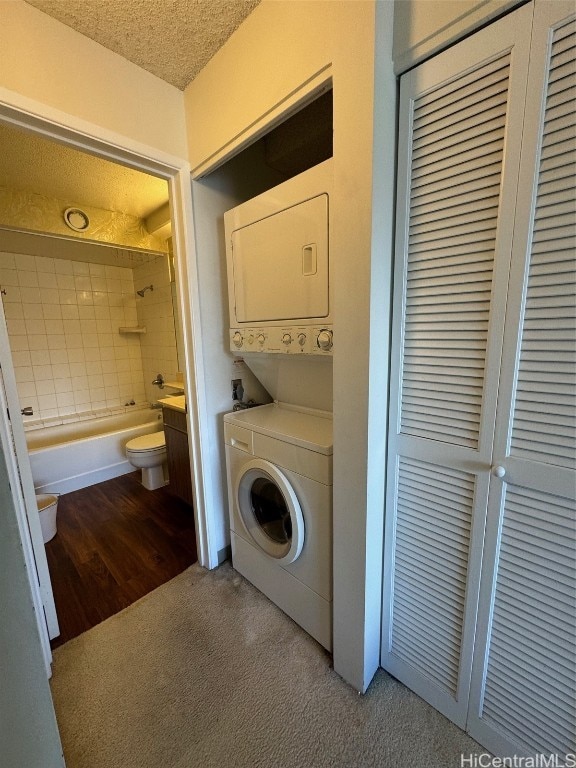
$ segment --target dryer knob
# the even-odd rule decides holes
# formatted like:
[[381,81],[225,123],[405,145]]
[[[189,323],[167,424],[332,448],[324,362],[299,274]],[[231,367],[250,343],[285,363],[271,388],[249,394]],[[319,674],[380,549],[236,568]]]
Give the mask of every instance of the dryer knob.
[[265,339],[265,338],[264,334],[259,334],[257,337],[257,341],[260,345],[264,345]]
[[321,350],[328,351],[332,348],[333,344],[333,336],[332,331],[326,329],[322,329],[318,334],[317,339],[317,345]]
[[289,346],[292,342],[293,341],[292,337],[290,333],[284,333],[282,337],[282,342],[285,346]]
[[238,348],[242,347],[243,341],[243,337],[241,333],[237,331],[233,334],[232,338],[233,344]]
[[306,334],[302,332],[298,334],[298,343],[300,347],[304,347],[306,343]]

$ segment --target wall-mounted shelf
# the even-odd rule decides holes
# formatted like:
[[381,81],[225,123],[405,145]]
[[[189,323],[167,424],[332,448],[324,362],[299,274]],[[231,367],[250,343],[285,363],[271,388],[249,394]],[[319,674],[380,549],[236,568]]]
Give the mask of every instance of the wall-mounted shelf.
[[119,333],[130,333],[141,334],[146,333],[146,326],[133,326],[131,327],[119,327]]

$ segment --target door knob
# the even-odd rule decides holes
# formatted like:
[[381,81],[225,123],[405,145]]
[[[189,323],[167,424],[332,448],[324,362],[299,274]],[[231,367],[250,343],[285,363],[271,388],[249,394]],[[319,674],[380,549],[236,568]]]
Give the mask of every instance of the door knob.
[[496,465],[491,468],[491,472],[493,476],[498,478],[500,479],[504,478],[506,474],[506,468],[500,465]]
[[32,416],[33,414],[33,409],[31,406],[27,406],[21,410],[21,415],[26,416]]

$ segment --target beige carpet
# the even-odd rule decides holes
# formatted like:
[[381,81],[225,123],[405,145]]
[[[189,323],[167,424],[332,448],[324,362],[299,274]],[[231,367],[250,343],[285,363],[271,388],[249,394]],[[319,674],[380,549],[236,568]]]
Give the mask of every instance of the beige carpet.
[[228,766],[232,768],[392,767],[441,768],[460,766],[460,754],[484,751],[471,739],[397,681],[380,670],[365,697],[357,694],[333,672],[329,655],[227,564],[210,573],[196,565],[117,615],[54,651],[52,689],[68,768],[180,768]]

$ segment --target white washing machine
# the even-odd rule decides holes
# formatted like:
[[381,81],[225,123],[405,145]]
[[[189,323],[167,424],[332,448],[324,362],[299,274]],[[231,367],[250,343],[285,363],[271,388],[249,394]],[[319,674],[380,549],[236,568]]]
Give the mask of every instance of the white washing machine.
[[224,422],[233,567],[239,572],[327,649],[332,650],[332,414],[277,403],[224,415]]

